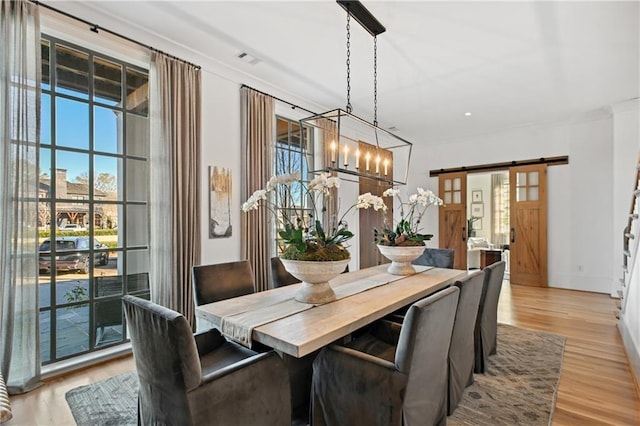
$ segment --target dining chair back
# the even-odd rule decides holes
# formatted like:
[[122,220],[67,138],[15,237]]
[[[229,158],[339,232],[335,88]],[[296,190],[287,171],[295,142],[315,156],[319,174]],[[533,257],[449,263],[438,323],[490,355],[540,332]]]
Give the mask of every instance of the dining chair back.
[[271,266],[272,280],[273,288],[277,288],[287,286],[293,284],[299,283],[300,281],[288,272],[285,268],[282,262],[279,257],[271,257]]
[[278,425],[291,424],[290,390],[287,370],[275,352],[258,354],[235,343],[226,340],[217,329],[193,335],[186,318],[179,313],[146,300],[125,294],[123,301],[139,383],[138,408],[138,424],[178,424],[183,425],[206,424],[253,424]]
[[456,282],[454,285],[460,289],[460,293],[452,334],[448,360],[448,393],[447,412],[450,416],[461,401],[465,388],[474,382],[473,374],[475,358],[474,353],[474,332],[483,285],[484,277],[484,271],[477,271]]
[[484,270],[485,274],[483,284],[483,288],[475,326],[474,340],[475,342],[475,367],[474,371],[477,373],[485,373],[487,369],[488,356],[496,353],[497,345],[497,316],[498,302],[502,285],[506,263],[504,261],[500,261],[487,266]]
[[419,257],[412,262],[414,265],[431,266],[443,268],[453,269],[455,251],[452,249],[426,248],[420,257]]
[[250,263],[246,260],[233,262],[207,265],[194,266],[192,270],[194,287],[194,299],[197,306],[254,293],[254,285],[255,281],[253,272]]
[[[324,348],[314,362],[313,369],[312,400],[311,415],[313,425],[377,424],[394,425],[437,425],[446,424],[447,373],[447,360],[459,291],[457,287],[453,286],[417,302],[410,307],[398,334],[395,346],[389,341],[374,341],[385,337],[376,337],[368,333],[346,347],[334,345]],[[390,352],[385,346],[389,346],[394,349]],[[393,326],[392,322],[384,322]]]

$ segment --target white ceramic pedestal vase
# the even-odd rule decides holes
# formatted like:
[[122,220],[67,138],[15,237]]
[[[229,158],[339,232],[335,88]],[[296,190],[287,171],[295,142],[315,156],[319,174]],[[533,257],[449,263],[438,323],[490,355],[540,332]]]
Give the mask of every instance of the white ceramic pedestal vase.
[[295,299],[301,302],[313,304],[324,304],[336,300],[336,296],[333,290],[329,284],[329,280],[333,279],[345,270],[346,266],[349,262],[349,259],[337,261],[307,261],[289,260],[280,258],[286,270],[293,276],[302,281],[302,286],[295,295]]
[[389,273],[395,275],[413,275],[416,271],[411,262],[419,257],[425,251],[425,246],[390,246],[378,245],[379,250],[383,256],[392,261],[392,262],[387,271]]

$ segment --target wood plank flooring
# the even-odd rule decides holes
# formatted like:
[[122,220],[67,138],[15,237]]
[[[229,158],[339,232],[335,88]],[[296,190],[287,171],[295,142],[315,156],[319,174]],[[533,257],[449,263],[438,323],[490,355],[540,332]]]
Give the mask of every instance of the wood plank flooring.
[[499,305],[498,321],[526,328],[556,333],[567,337],[560,383],[553,420],[553,425],[640,425],[640,401],[636,390],[613,312],[614,300],[607,295],[560,289],[544,288],[509,285],[504,283]]
[[[558,425],[640,425],[640,400],[636,391],[613,313],[614,300],[606,295],[557,289],[517,286],[504,283],[499,306],[499,322],[560,334],[567,337],[564,359],[553,424]],[[7,425],[73,425],[74,421],[64,397],[67,390],[135,369],[132,357],[125,357],[50,380],[39,388],[25,395],[13,396],[11,400],[14,417]]]

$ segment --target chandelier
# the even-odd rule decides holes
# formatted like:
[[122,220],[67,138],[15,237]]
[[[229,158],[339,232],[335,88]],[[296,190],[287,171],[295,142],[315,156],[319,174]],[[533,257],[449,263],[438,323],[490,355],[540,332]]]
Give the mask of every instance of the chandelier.
[[[312,130],[315,142],[316,164],[310,168],[314,172],[337,172],[385,182],[391,184],[405,184],[407,180],[412,144],[387,130],[378,127],[377,114],[377,36],[387,30],[359,1],[336,0],[347,11],[347,61],[347,103],[345,109],[335,109],[300,120],[301,127],[310,129],[304,133],[308,139]],[[352,17],[373,36],[374,54],[374,119],[372,123],[353,114],[350,99],[350,23]]]

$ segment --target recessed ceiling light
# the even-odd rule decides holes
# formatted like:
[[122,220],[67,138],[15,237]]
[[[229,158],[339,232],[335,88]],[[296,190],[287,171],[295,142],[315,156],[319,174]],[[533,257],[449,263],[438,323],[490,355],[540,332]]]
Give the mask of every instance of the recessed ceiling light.
[[467,117],[472,115],[471,112],[465,112],[464,115],[467,116]]
[[236,56],[243,61],[252,65],[254,65],[260,62],[260,59],[257,58],[245,52],[240,53]]

